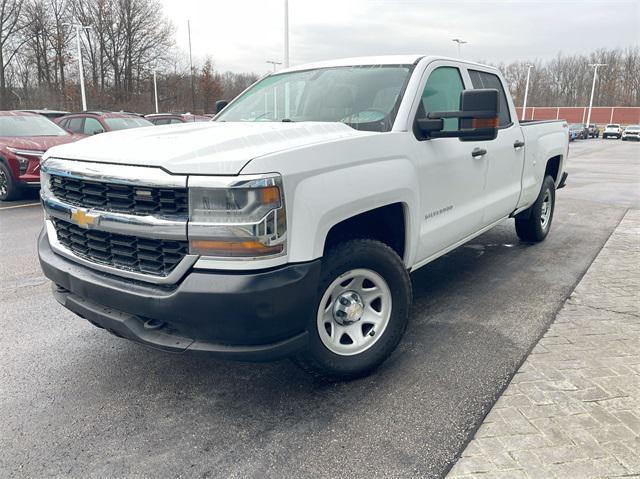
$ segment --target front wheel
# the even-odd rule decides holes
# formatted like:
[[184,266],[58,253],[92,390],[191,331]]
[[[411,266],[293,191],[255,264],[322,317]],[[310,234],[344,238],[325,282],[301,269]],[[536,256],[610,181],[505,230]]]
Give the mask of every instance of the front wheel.
[[20,193],[19,185],[15,181],[11,172],[4,163],[0,163],[0,201],[7,201],[16,199],[19,197]]
[[516,216],[515,221],[516,233],[521,240],[529,242],[540,242],[545,239],[549,231],[553,217],[555,206],[555,184],[554,179],[550,176],[546,176],[543,182],[541,190],[535,203],[529,208]]
[[401,259],[395,251],[381,242],[365,239],[345,241],[332,249],[324,258],[315,315],[308,325],[309,346],[293,360],[307,372],[332,380],[349,379],[367,375],[380,365],[396,348],[406,329],[411,298],[411,285],[408,273]]

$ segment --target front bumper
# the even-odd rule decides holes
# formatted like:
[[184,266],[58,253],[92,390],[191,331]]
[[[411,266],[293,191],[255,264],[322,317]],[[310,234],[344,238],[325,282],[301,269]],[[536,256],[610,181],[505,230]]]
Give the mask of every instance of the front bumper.
[[53,252],[44,230],[37,241],[41,266],[45,275],[55,283],[53,296],[65,307],[80,316],[118,336],[170,352],[200,351],[241,360],[272,360],[288,356],[302,349],[307,343],[306,325],[314,313],[320,269],[320,260],[256,272],[211,272],[192,270],[177,284],[169,286],[148,284],[102,273],[78,264]]

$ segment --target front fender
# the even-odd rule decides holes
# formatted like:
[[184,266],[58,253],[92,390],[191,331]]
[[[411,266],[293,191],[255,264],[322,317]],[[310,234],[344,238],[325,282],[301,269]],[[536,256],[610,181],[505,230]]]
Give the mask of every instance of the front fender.
[[400,203],[404,205],[406,234],[405,263],[415,254],[415,219],[410,217],[410,212],[418,210],[414,207],[419,201],[416,193],[418,190],[417,175],[412,163],[406,159],[389,159],[370,163],[349,166],[304,179],[298,183],[294,193],[295,197],[290,226],[290,247],[289,260],[293,262],[305,261],[322,257],[327,235],[332,227],[345,220],[357,215],[389,204]]
[[287,213],[288,262],[301,262],[313,260],[322,256],[327,235],[330,229],[339,222],[375,208],[395,203],[404,204],[406,235],[404,261],[408,266],[415,256],[419,218],[413,217],[420,212],[418,177],[414,159],[403,153],[411,151],[412,134],[405,132],[371,133],[362,132],[359,136],[294,149],[252,160],[243,170],[243,174],[277,172],[283,175]]

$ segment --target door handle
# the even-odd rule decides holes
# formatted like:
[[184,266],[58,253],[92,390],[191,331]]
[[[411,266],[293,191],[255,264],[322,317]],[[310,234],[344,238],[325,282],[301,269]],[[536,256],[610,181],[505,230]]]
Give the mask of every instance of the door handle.
[[516,140],[513,145],[514,149],[517,149],[522,147],[525,146],[525,142],[520,140]]
[[481,157],[487,154],[487,150],[485,149],[478,148],[474,148],[471,154],[473,158]]

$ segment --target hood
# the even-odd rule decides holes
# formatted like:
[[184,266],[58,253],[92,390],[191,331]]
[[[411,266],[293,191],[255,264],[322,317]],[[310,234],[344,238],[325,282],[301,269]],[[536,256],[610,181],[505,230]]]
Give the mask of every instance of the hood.
[[82,136],[70,135],[52,136],[17,137],[0,137],[0,145],[17,149],[40,151],[46,151],[54,146],[66,144],[79,140]]
[[357,131],[341,123],[310,122],[292,123],[258,122],[202,122],[138,128],[96,135],[79,142],[54,148],[45,156],[89,161],[146,166],[156,166],[177,174],[236,175],[251,160],[258,157],[312,144],[377,133]]

